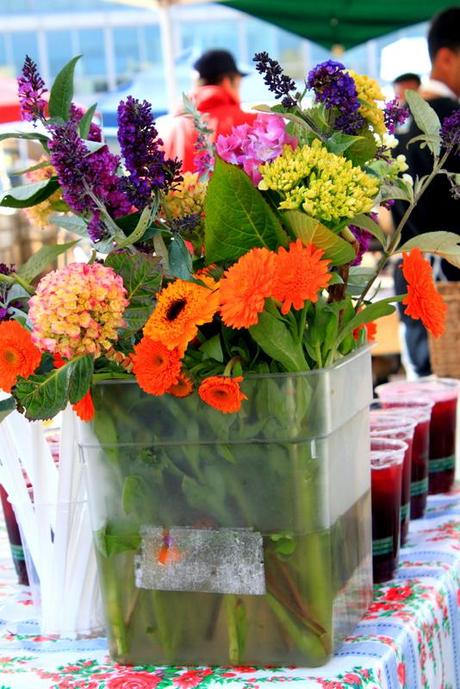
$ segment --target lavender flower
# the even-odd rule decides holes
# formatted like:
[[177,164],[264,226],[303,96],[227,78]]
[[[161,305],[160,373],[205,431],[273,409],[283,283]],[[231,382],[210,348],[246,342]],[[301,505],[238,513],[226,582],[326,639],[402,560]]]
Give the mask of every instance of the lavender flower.
[[53,125],[50,129],[52,133],[52,138],[49,144],[50,154],[50,161],[56,170],[64,201],[77,213],[90,213],[92,217],[89,230],[94,237],[101,234],[100,225],[100,219],[97,213],[98,207],[95,197],[105,206],[109,214],[116,218],[129,213],[131,209],[131,203],[122,189],[121,180],[116,173],[119,163],[119,158],[111,153],[106,146],[91,154],[78,134],[75,120],[69,120],[63,124]]
[[169,222],[170,230],[174,233],[189,233],[193,231],[201,222],[201,215],[197,212],[177,218],[173,219]]
[[296,89],[295,81],[289,76],[284,74],[280,65],[277,61],[270,58],[267,52],[255,53],[253,60],[256,64],[256,69],[259,73],[264,75],[264,82],[272,93],[274,93],[276,99],[282,98],[281,102],[284,107],[289,108],[294,108],[298,102],[289,94]]
[[[88,134],[88,140],[98,142],[102,142],[102,132],[100,127],[96,123],[91,122]],[[72,101],[70,108],[70,119],[73,120],[78,125],[84,114],[83,109],[75,105]]]
[[149,204],[154,189],[168,189],[176,179],[180,169],[180,161],[165,159],[165,154],[160,148],[162,142],[156,130],[150,103],[146,101],[141,102],[129,95],[126,101],[121,101],[118,107],[118,138],[126,167],[130,174],[127,191],[132,203],[140,210]]
[[365,124],[364,118],[358,113],[360,105],[354,80],[345,70],[344,65],[337,61],[329,60],[318,65],[309,72],[306,82],[308,88],[314,90],[317,102],[323,103],[327,109],[337,108],[339,112],[335,122],[335,127],[348,134],[356,134]]
[[460,142],[460,107],[450,115],[443,119],[440,133],[441,135],[442,143],[445,148],[452,149],[457,148],[457,153],[459,152]]
[[384,113],[384,121],[389,133],[394,134],[398,125],[404,124],[410,113],[408,108],[404,105],[400,105],[397,99],[393,99],[385,104]]
[[43,119],[46,102],[42,97],[47,90],[45,84],[38,71],[36,63],[27,55],[26,56],[22,70],[22,75],[18,79],[18,93],[22,120],[31,121],[35,123],[37,119]]

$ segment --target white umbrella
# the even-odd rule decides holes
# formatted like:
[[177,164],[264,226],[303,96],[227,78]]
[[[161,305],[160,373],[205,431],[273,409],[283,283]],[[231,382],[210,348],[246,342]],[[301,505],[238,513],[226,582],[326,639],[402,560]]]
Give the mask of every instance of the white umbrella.
[[174,5],[180,5],[203,4],[213,0],[104,0],[104,2],[116,3],[144,9],[157,10],[159,17],[162,46],[162,50],[166,87],[168,109],[172,111],[177,102],[177,93],[175,55],[171,17],[170,9]]

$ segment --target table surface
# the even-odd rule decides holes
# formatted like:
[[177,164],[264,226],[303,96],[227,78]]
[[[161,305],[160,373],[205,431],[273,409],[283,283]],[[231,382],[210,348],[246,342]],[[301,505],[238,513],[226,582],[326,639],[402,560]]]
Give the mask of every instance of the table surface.
[[412,523],[408,545],[402,550],[400,566],[395,579],[386,585],[376,586],[373,603],[366,615],[330,662],[321,668],[190,668],[145,666],[141,667],[118,666],[109,660],[105,638],[75,641],[40,636],[29,591],[16,585],[4,529],[0,532],[0,689],[209,689],[261,689],[265,688],[306,689],[460,689],[460,488],[448,495],[430,497],[426,518]]

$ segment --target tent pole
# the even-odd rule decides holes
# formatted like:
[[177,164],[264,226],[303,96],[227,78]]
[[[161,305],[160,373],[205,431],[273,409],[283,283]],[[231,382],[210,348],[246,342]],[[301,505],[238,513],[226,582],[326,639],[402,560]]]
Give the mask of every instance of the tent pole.
[[168,111],[173,111],[177,103],[176,73],[174,44],[173,35],[173,30],[170,11],[172,2],[163,0],[163,2],[159,2],[158,7],[161,36],[164,74],[166,86],[167,101]]

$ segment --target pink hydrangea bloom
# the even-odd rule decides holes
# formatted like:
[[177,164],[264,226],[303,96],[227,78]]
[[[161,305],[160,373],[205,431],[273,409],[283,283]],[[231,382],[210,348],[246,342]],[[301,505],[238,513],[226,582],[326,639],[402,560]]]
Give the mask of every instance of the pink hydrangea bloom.
[[227,162],[241,166],[256,186],[262,177],[259,171],[259,166],[278,157],[283,151],[284,146],[288,145],[295,149],[297,145],[297,139],[287,133],[283,118],[276,116],[258,115],[253,125],[245,124],[234,127],[230,135],[219,135],[216,142],[217,151],[220,157]]
[[30,300],[29,317],[33,327],[32,339],[39,348],[69,359],[77,355],[88,354],[97,356],[110,348],[118,336],[117,331],[124,324],[123,313],[128,304],[122,278],[110,268],[97,263],[91,264],[73,263],[63,268],[49,273],[40,280],[36,293]]

